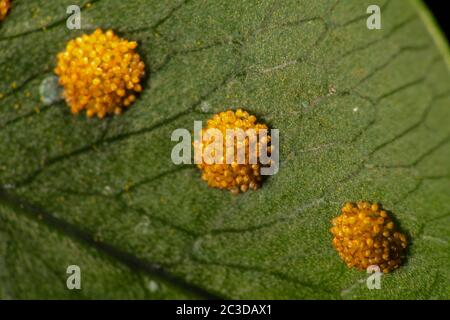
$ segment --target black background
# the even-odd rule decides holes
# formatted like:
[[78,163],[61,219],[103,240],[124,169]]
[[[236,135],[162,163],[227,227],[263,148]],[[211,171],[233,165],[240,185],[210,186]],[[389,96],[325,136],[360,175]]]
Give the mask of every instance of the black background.
[[450,40],[450,26],[448,21],[450,17],[450,4],[448,0],[426,0],[425,2],[428,6],[432,12],[439,25],[446,35],[447,39]]

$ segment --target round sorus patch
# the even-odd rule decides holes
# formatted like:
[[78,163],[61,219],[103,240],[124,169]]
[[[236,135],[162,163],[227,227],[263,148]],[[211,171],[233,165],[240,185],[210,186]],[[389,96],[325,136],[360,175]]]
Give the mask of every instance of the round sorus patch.
[[[207,182],[210,187],[229,190],[234,194],[245,192],[249,189],[255,190],[259,188],[262,182],[260,156],[258,151],[256,155],[256,161],[250,161],[250,147],[249,136],[245,136],[245,140],[236,143],[231,146],[227,145],[227,130],[233,130],[240,129],[245,132],[250,129],[254,130],[255,134],[259,134],[260,130],[269,130],[265,124],[258,123],[256,117],[241,109],[235,111],[229,110],[225,112],[220,112],[207,121],[207,127],[202,129],[202,143],[199,141],[194,141],[194,146],[202,155],[211,143],[214,143],[214,137],[206,138],[205,133],[210,129],[218,129],[223,137],[223,151],[221,161],[209,164],[204,161],[196,165],[202,172],[202,179]],[[267,147],[267,153],[270,154],[270,137],[268,133],[253,145],[252,150],[260,150],[260,144],[265,143]],[[227,162],[227,154],[230,153],[232,157],[241,153],[245,154],[245,161],[237,161]]]
[[0,21],[4,20],[9,10],[10,6],[10,0],[0,0]]
[[96,116],[102,118],[108,114],[119,114],[136,100],[135,94],[142,91],[141,80],[145,73],[145,66],[136,50],[137,43],[133,41],[128,41],[117,36],[110,30],[104,32],[99,29],[89,35],[84,35],[68,42],[64,52],[58,54],[55,72],[59,77],[59,82],[64,88],[64,98],[70,106],[72,113],[76,114],[85,109],[88,117]]
[[389,215],[387,211],[383,210],[379,204],[367,202],[359,202],[355,203],[347,203],[343,206],[341,215],[333,219],[331,232],[334,236],[332,243],[348,267],[355,267],[361,271],[372,265],[377,265],[383,273],[387,273],[399,267],[404,257],[407,245],[407,240],[405,235],[396,230],[395,224]]

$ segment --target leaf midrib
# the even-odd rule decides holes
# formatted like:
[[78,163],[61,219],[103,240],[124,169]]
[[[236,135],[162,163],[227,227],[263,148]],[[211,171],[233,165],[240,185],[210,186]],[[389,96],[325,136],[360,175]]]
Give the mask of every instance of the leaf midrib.
[[40,207],[14,195],[0,187],[0,203],[13,209],[15,212],[35,221],[37,221],[51,229],[84,245],[94,249],[107,257],[124,265],[133,271],[147,274],[164,283],[174,286],[183,292],[201,299],[227,299],[223,295],[206,289],[186,281],[182,278],[172,274],[159,264],[143,260],[117,247],[106,242],[99,242],[94,240],[95,238],[93,234],[77,226],[59,218]]

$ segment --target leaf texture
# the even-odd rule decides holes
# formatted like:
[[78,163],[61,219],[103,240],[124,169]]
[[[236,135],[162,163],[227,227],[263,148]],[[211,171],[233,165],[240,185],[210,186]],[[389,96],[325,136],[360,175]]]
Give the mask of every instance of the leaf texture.
[[[203,1],[103,0],[77,1],[82,8],[82,31],[67,30],[65,8],[75,1],[16,1],[0,29],[0,298],[172,298],[405,299],[450,298],[450,147],[450,77],[447,55],[441,49],[419,2],[403,0]],[[41,103],[39,89],[41,82],[52,74],[57,53],[65,48],[66,41],[98,27],[115,30],[119,35],[139,42],[138,50],[146,63],[148,74],[142,95],[124,115],[98,120],[72,116],[64,101],[47,107]],[[175,166],[171,161],[171,132],[177,128],[193,129],[193,120],[206,120],[211,114],[239,106],[251,111],[280,132],[280,173],[268,178],[260,190],[239,195],[208,188],[194,166]],[[400,269],[382,278],[382,290],[368,290],[365,284],[368,274],[346,268],[331,245],[330,220],[337,215],[343,202],[362,199],[382,203],[394,216],[411,240],[407,261]],[[67,265],[78,264],[82,271],[82,290],[66,290]],[[382,30],[368,30],[366,8],[371,4],[379,4],[382,14]]]

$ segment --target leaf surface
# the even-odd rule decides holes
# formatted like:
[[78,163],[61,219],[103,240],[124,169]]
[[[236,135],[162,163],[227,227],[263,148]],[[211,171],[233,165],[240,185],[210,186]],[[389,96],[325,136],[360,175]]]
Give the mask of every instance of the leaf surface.
[[[240,298],[399,299],[450,298],[450,165],[450,78],[447,53],[421,4],[415,1],[380,0],[312,1],[190,1],[106,0],[80,1],[83,31],[70,31],[65,27],[66,7],[75,1],[16,1],[0,30],[0,298]],[[64,102],[45,107],[40,100],[39,85],[52,74],[56,54],[63,49],[68,40],[98,27],[113,29],[122,36],[139,42],[138,50],[145,61],[148,73],[143,93],[130,109],[121,116],[100,120],[72,116]],[[175,166],[171,161],[171,132],[177,128],[193,129],[193,120],[206,120],[214,113],[239,105],[280,131],[280,172],[266,180],[262,189],[232,197],[230,193],[208,188],[194,166]],[[400,269],[382,278],[382,290],[368,290],[365,284],[367,274],[346,268],[331,245],[330,220],[337,215],[343,202],[362,199],[379,202],[391,211],[411,240],[407,261]],[[66,290],[67,265],[78,264],[82,271],[82,290]],[[382,14],[382,30],[368,30],[366,8],[371,4],[379,4]]]

